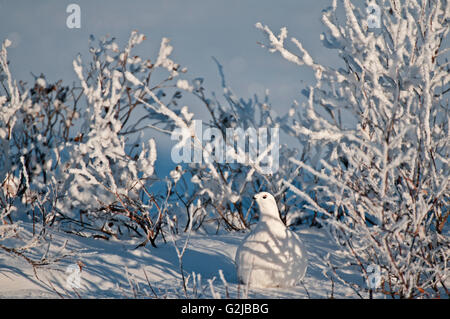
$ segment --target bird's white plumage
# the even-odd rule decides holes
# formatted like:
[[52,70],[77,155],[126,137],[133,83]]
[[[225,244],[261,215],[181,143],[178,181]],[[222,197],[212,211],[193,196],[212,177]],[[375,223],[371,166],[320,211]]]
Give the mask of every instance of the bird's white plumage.
[[307,260],[306,251],[298,235],[286,227],[280,218],[277,205],[274,197],[269,193],[263,192],[255,195],[255,199],[260,209],[260,220],[256,226],[244,239],[237,251],[235,260],[240,281],[253,287],[287,287],[294,286],[302,280],[305,274],[307,266]]

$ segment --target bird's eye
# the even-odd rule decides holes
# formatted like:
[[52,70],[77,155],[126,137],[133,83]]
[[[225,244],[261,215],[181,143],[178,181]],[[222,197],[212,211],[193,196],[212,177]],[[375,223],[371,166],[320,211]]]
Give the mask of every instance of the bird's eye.
[[267,195],[263,195],[263,199],[266,199],[267,197]]

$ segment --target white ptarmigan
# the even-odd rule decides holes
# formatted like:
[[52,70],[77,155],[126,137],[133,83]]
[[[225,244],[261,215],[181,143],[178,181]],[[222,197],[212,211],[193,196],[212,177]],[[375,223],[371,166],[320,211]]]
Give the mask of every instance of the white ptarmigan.
[[302,280],[306,272],[307,264],[308,264],[306,251],[301,240],[297,234],[287,228],[281,220],[276,202],[273,196],[270,193],[262,192],[255,195],[254,198],[260,209],[260,218],[255,228],[246,236],[241,244],[238,248],[235,259],[239,279],[242,283],[250,286],[259,288],[276,287],[289,287],[294,286]]

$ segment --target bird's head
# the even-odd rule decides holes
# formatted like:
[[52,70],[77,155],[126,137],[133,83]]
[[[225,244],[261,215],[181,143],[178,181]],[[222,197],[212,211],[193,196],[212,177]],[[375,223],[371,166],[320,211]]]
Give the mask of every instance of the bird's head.
[[254,195],[253,198],[255,200],[259,207],[261,215],[259,220],[280,220],[279,212],[278,209],[277,204],[273,195],[267,192],[261,192],[259,193]]

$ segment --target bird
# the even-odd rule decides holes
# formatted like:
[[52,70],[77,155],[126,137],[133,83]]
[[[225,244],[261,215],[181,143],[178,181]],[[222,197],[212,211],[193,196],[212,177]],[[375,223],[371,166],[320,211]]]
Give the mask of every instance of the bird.
[[260,213],[260,217],[256,226],[243,240],[236,251],[235,262],[237,269],[237,273],[240,283],[256,288],[294,287],[304,278],[308,263],[307,252],[301,240],[297,234],[286,227],[280,217],[276,201],[273,195],[267,192],[260,192],[253,197],[259,207]]

